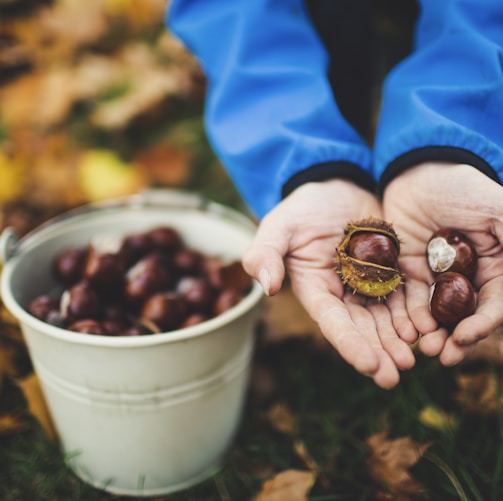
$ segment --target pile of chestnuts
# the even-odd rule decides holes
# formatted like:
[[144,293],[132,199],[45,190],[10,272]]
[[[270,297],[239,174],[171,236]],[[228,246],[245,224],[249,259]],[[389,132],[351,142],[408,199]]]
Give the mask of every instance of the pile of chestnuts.
[[206,255],[186,244],[177,230],[170,226],[161,225],[143,231],[122,236],[110,235],[97,235],[85,246],[66,247],[53,257],[51,265],[54,277],[61,286],[62,293],[53,294],[47,293],[34,298],[27,306],[27,311],[42,321],[71,331],[106,336],[137,336],[170,331],[201,323],[222,313],[241,301],[251,289],[252,282],[239,261]]
[[476,308],[476,292],[472,282],[477,269],[478,258],[476,250],[472,242],[460,231],[450,228],[441,228],[432,235],[428,241],[426,254],[429,266],[433,273],[435,278],[430,290],[430,310],[434,318],[442,325],[448,328],[453,328],[463,319],[473,314]]

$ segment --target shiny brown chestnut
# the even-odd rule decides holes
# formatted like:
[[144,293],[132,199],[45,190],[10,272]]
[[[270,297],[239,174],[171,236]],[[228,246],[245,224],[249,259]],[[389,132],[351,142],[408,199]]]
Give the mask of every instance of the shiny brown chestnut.
[[140,321],[146,321],[155,325],[163,332],[175,329],[185,320],[188,312],[188,307],[186,301],[180,294],[173,292],[160,292],[149,297],[141,308],[140,317]]
[[476,273],[478,257],[476,250],[472,242],[464,234],[457,230],[452,228],[441,228],[432,235],[427,245],[427,257],[429,266],[433,273],[437,274],[449,271],[461,273],[471,279]]
[[108,335],[109,333],[105,327],[102,323],[94,319],[79,319],[72,323],[68,326],[68,330],[76,332],[91,334],[100,335]]
[[398,265],[398,259],[399,251],[394,240],[388,236],[383,234],[366,232],[355,233],[349,241],[347,250],[348,256],[363,262],[373,263],[395,269]]
[[438,275],[431,287],[430,292],[430,310],[434,318],[442,325],[451,328],[455,327],[460,321],[474,313],[476,308],[476,295],[475,290],[469,279],[465,275],[455,272],[445,272]]
[[63,317],[64,318],[71,322],[78,319],[89,318],[97,318],[101,312],[101,301],[99,296],[95,290],[86,281],[81,281],[63,292],[60,302],[60,310]]
[[52,264],[55,277],[56,277],[59,282],[67,286],[73,285],[81,279],[83,270],[87,255],[87,249],[76,247],[69,247],[60,251],[55,257]]
[[149,296],[157,292],[170,288],[174,284],[173,274],[169,268],[163,261],[162,257],[157,253],[151,253],[141,259],[126,272],[124,288],[124,297],[128,304],[135,306],[141,305]]
[[59,300],[51,296],[47,295],[40,295],[31,300],[28,305],[27,309],[30,314],[43,321],[47,321],[47,318],[54,312],[59,312]]
[[232,289],[228,289],[222,291],[217,298],[213,307],[213,315],[217,316],[223,313],[239,303],[243,299],[243,295],[237,291]]
[[210,310],[217,296],[217,291],[203,278],[199,277],[185,276],[178,283],[176,289],[177,292],[183,295],[191,309],[194,311],[202,312],[206,312]]
[[154,248],[157,249],[167,251],[173,251],[182,246],[183,246],[183,241],[179,232],[175,229],[171,227],[167,226],[159,226],[151,229],[147,231],[147,235],[153,244]]

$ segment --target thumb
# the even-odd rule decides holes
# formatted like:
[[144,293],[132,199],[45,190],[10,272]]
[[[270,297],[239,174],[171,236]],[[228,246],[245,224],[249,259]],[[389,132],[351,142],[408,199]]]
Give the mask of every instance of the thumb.
[[242,263],[246,272],[260,283],[266,295],[271,296],[277,293],[281,288],[285,274],[284,257],[287,253],[288,247],[287,243],[282,236],[282,232],[275,226],[270,232],[264,223],[259,229],[252,243],[243,256]]

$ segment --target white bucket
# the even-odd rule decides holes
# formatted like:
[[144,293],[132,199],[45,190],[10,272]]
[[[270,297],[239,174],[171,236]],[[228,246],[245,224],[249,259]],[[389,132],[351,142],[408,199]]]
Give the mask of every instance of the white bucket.
[[54,219],[18,241],[10,229],[3,232],[0,245],[4,262],[0,291],[5,305],[18,320],[58,432],[67,463],[81,479],[94,486],[116,494],[142,496],[164,494],[188,488],[213,474],[220,468],[239,426],[247,387],[249,368],[253,350],[255,324],[260,319],[261,288],[255,282],[251,291],[240,303],[220,315],[201,324],[168,333],[133,337],[109,337],[70,332],[45,323],[28,314],[24,308],[31,299],[54,288],[56,284],[51,276],[50,262],[56,252],[70,245],[85,245],[93,235],[101,233],[128,234],[161,224],[176,227],[187,244],[209,254],[239,259],[253,238],[255,227],[251,221],[235,211],[217,204],[204,202],[200,197],[175,191],[153,190],[119,201],[89,206]]

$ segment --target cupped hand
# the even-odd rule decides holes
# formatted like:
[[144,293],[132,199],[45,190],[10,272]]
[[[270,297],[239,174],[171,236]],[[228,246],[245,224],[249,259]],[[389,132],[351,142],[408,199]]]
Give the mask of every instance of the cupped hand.
[[407,315],[403,291],[397,289],[386,302],[367,299],[346,290],[334,269],[335,248],[342,238],[344,229],[348,222],[372,216],[382,217],[380,205],[374,195],[347,180],[331,180],[319,183],[308,183],[298,188],[273,209],[261,222],[253,242],[243,258],[243,264],[246,271],[261,283],[267,295],[273,295],[280,290],[286,271],[289,276],[293,291],[310,316],[317,322],[323,334],[345,360],[360,372],[369,376],[381,387],[390,388],[399,383],[399,371],[413,367],[415,360],[409,344],[417,339],[417,333]]
[[[418,346],[425,355],[438,356],[444,365],[453,365],[463,360],[479,340],[487,337],[503,320],[503,187],[472,166],[446,163],[425,163],[411,168],[395,178],[386,188],[383,199],[384,217],[393,224],[401,240],[400,268],[405,275],[405,300],[408,313],[416,328],[422,335]],[[479,257],[477,273],[473,281],[478,291],[478,305],[474,314],[464,319],[450,332],[438,325],[432,316],[429,307],[430,286],[433,281],[433,276],[427,264],[426,253],[427,243],[433,232],[442,227],[458,229],[473,241]]]

